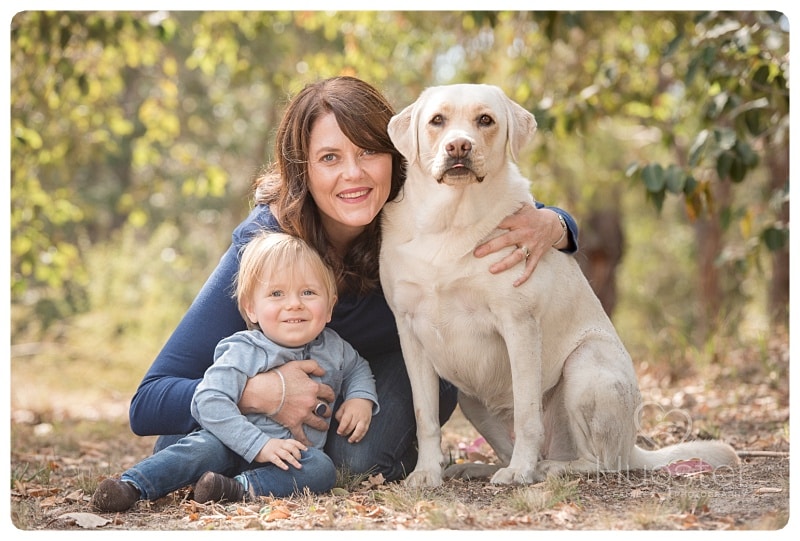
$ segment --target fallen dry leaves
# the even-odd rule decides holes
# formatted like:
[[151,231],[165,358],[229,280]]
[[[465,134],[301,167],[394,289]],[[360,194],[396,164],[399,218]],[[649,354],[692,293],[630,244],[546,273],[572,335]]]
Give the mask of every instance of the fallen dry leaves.
[[[688,437],[720,437],[745,453],[742,468],[719,475],[700,461],[683,461],[658,472],[622,472],[579,477],[563,482],[570,485],[568,494],[554,503],[532,506],[520,504],[524,490],[540,490],[546,495],[560,487],[502,487],[479,481],[450,481],[435,489],[413,489],[375,476],[324,495],[302,495],[292,498],[265,498],[242,504],[199,504],[191,500],[188,487],[156,502],[140,502],[128,513],[106,514],[94,513],[87,502],[99,479],[131,466],[151,451],[153,439],[132,437],[125,423],[103,423],[51,417],[30,412],[12,412],[11,493],[11,519],[18,528],[30,530],[204,530],[208,529],[233,530],[468,530],[665,529],[672,530],[779,529],[788,521],[789,484],[788,391],[788,353],[782,353],[774,360],[778,376],[754,372],[744,377],[744,366],[708,367],[701,377],[675,382],[646,373],[641,379],[643,396],[663,412],[679,409],[687,413],[692,423],[683,422],[680,416],[664,416],[643,427],[644,442],[661,446]],[[493,461],[493,452],[463,418],[457,415],[445,426],[443,443],[452,461]]]

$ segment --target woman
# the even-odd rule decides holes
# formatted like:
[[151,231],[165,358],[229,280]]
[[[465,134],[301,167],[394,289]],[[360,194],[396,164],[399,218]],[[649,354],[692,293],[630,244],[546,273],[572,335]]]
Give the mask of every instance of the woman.
[[[214,348],[221,339],[247,328],[231,296],[240,248],[260,229],[279,230],[302,238],[317,249],[336,274],[340,297],[329,325],[366,357],[374,374],[381,411],[373,418],[370,430],[361,442],[354,444],[336,433],[338,423],[332,420],[325,451],[337,466],[351,473],[381,472],[387,480],[400,479],[415,465],[415,425],[411,392],[401,352],[393,315],[386,304],[378,279],[378,258],[380,247],[379,213],[384,204],[400,193],[405,177],[405,161],[390,141],[386,129],[394,111],[384,97],[370,85],[353,77],[337,77],[306,86],[290,103],[279,126],[275,144],[276,165],[255,181],[256,206],[234,232],[232,244],[143,379],[130,405],[131,430],[140,435],[163,435],[156,444],[158,450],[198,427],[190,412],[192,393],[213,359]],[[334,401],[332,390],[311,380],[308,375],[322,375],[318,364],[313,360],[291,362],[291,367],[282,368],[283,381],[271,371],[249,379],[238,405],[243,413],[268,413],[283,405],[274,419],[289,429],[295,438],[306,443],[303,425],[325,430],[326,422],[313,413],[316,403]],[[577,226],[569,215],[560,210],[527,206],[498,225],[508,232],[475,249],[478,258],[515,244],[520,249],[490,266],[487,262],[487,272],[498,273],[522,263],[526,266],[518,284],[528,279],[541,255],[552,246],[572,252],[576,250]],[[456,390],[442,381],[440,407],[443,424],[456,406]]]

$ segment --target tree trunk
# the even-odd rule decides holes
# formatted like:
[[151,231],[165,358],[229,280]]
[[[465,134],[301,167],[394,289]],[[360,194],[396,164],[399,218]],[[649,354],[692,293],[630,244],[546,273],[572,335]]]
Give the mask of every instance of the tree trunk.
[[[768,296],[768,308],[772,323],[778,325],[785,325],[788,329],[789,291],[789,243],[771,254],[772,268],[772,273]],[[788,141],[787,146],[769,155],[769,166],[772,178],[771,185],[772,193],[782,192],[789,182],[789,164]],[[789,226],[789,203],[788,199],[781,204],[778,214],[778,219],[783,225]]]
[[619,209],[615,207],[593,210],[585,222],[585,226],[581,227],[579,244],[581,257],[577,258],[584,273],[606,312],[610,318],[617,303],[616,269],[622,259],[624,239]]
[[714,208],[710,209],[708,215],[699,217],[695,223],[695,234],[697,247],[698,267],[698,274],[697,293],[699,313],[696,339],[702,343],[717,324],[722,306],[723,294],[719,269],[716,262],[722,250],[723,245],[722,236],[723,232],[718,209],[727,207],[731,197],[731,185],[729,181],[719,182],[713,184]]

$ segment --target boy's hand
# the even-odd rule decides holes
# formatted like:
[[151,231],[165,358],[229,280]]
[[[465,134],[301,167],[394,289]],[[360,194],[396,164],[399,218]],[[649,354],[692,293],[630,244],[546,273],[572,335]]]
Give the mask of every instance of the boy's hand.
[[265,463],[269,462],[284,470],[288,470],[290,465],[298,469],[302,467],[298,460],[301,458],[301,451],[307,450],[307,447],[299,441],[292,439],[288,439],[270,438],[255,458],[255,462]]
[[337,433],[342,436],[349,435],[348,442],[355,443],[361,441],[368,429],[372,418],[373,402],[370,400],[362,398],[352,398],[343,402],[336,413],[336,418],[339,423]]

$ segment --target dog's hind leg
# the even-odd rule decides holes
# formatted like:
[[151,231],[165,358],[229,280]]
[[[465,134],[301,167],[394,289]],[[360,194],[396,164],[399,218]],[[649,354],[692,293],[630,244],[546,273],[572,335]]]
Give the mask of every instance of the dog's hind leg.
[[568,472],[614,471],[627,468],[636,437],[636,413],[641,400],[637,383],[630,359],[627,353],[614,337],[599,334],[586,340],[571,353],[564,365],[562,386],[563,402],[555,407],[564,407],[572,448],[572,457],[553,455],[537,464],[537,472],[542,475],[557,475]]
[[467,419],[472,423],[493,449],[498,458],[499,463],[503,466],[509,464],[513,451],[512,431],[513,427],[513,418],[501,418],[489,411],[487,407],[478,399],[459,392],[458,399],[459,406]]
[[470,479],[476,478],[489,478],[501,467],[507,466],[513,452],[513,441],[511,436],[513,420],[509,419],[500,419],[489,411],[478,399],[459,392],[458,401],[462,412],[484,438],[494,451],[498,458],[498,464],[486,464],[466,463],[450,465],[445,471],[444,478]]

